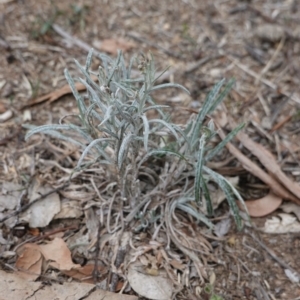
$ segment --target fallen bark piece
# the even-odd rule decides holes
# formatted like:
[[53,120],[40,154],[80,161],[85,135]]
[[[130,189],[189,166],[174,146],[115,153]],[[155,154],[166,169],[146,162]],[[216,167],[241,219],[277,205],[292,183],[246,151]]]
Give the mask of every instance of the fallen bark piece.
[[275,216],[270,219],[266,220],[264,228],[262,230],[267,233],[273,233],[277,234],[282,233],[280,234],[291,233],[299,233],[300,231],[300,223],[295,219],[297,218],[289,214],[284,213],[280,213],[276,218]]
[[252,154],[256,156],[268,171],[283,185],[293,194],[300,200],[300,185],[295,182],[291,180],[282,172],[280,167],[273,156],[266,148],[250,139],[247,134],[241,132],[237,134],[237,137],[240,141]]
[[[227,143],[226,146],[230,153],[233,155],[240,161],[244,168],[252,174],[260,179],[267,184],[274,193],[284,199],[292,201],[300,205],[300,200],[283,186],[275,179],[269,175],[258,166],[249,159],[243,153],[230,143]],[[219,126],[219,130],[218,132],[220,137],[223,139],[225,138],[225,135],[222,129]]]
[[99,289],[97,289],[95,285],[91,284],[74,282],[75,283],[68,283],[66,282],[62,284],[52,282],[52,285],[45,285],[41,282],[29,282],[23,279],[16,274],[8,273],[0,270],[0,289],[1,291],[0,300],[14,299],[23,300],[32,300],[41,299],[45,300],[62,299],[74,300],[83,299],[94,300],[94,299],[117,300],[138,300],[137,296],[117,294]]

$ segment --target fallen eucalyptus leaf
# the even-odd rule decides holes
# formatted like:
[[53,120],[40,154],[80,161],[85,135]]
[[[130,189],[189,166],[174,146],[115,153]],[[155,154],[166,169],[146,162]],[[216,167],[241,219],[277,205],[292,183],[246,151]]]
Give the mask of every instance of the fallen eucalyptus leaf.
[[167,278],[167,274],[161,271],[160,271],[158,276],[153,276],[144,274],[143,269],[143,265],[138,263],[133,263],[129,267],[127,278],[133,290],[141,296],[145,297],[149,299],[158,300],[169,300],[172,295],[173,288],[171,280]]

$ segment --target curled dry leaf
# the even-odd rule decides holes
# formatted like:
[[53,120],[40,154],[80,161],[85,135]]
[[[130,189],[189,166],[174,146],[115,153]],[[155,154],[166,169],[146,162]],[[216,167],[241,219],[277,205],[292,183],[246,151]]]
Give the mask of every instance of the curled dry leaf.
[[[43,262],[45,259],[48,263],[48,266],[58,269],[64,274],[71,277],[86,283],[93,283],[93,278],[94,264],[89,264],[82,266],[72,263],[71,254],[64,241],[60,238],[56,238],[51,242],[45,245],[38,245],[30,243],[26,244],[18,250],[18,257],[15,265],[21,277],[27,280],[32,281],[36,280],[40,275],[42,271]],[[105,275],[107,272],[107,268],[100,265],[98,267],[98,275]]]
[[[21,215],[20,219],[23,221],[28,222],[31,228],[38,228],[47,226],[51,222],[55,215],[59,212],[61,208],[60,199],[58,193],[52,193],[41,200],[35,203],[31,206]],[[35,181],[29,192],[30,203],[31,202],[38,198],[42,195],[52,191],[52,188],[45,186],[40,186],[38,182]]]
[[49,243],[45,245],[40,245],[40,248],[43,255],[46,260],[50,263],[49,265],[54,268],[58,269],[62,271],[66,270],[70,270],[74,268],[78,268],[82,267],[78,264],[74,264],[71,257],[71,253],[63,239],[59,238],[55,238],[54,240]]
[[231,224],[231,220],[230,218],[226,218],[217,223],[214,228],[214,231],[217,237],[222,237],[226,235],[229,231]]
[[[85,283],[94,283],[93,275],[94,269],[95,268],[94,264],[88,264],[86,265],[75,269],[67,270],[63,271],[64,274]],[[97,281],[98,283],[102,281],[101,279],[101,277],[99,281],[99,276],[103,277],[106,273],[107,275],[108,269],[104,266],[98,266],[97,271],[98,269],[98,277]]]
[[171,261],[169,262],[171,266],[178,270],[184,271],[183,270],[187,267],[179,261],[175,259],[171,259],[173,260],[169,260]]
[[300,224],[296,219],[296,218],[291,215],[283,213],[277,215],[280,217],[273,217],[265,222],[265,227],[264,225],[263,231],[267,233],[274,233],[278,234],[279,233],[300,232]]
[[294,203],[288,202],[290,203],[286,203],[280,206],[281,209],[286,213],[292,213],[296,215],[299,221],[300,221],[300,206]]
[[[262,198],[255,200],[251,200],[245,201],[245,204],[251,217],[262,217],[267,215],[271,213],[277,209],[282,203],[283,199],[280,197],[271,192],[269,194]],[[242,207],[238,201],[238,205],[240,206],[240,210]]]
[[18,257],[15,266],[18,270],[18,272],[19,276],[29,281],[34,281],[41,275],[43,259],[39,246],[31,243],[28,243],[23,246],[18,252]]
[[23,187],[21,185],[11,182],[3,182],[1,187],[0,196],[0,211],[2,211],[6,209],[11,210],[15,209],[15,208],[18,203],[18,199],[20,198],[21,192]]

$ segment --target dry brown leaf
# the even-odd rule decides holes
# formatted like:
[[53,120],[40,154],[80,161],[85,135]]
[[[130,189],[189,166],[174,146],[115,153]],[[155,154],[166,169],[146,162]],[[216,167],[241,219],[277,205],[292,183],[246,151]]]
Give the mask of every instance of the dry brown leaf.
[[[282,199],[282,198],[278,196],[271,192],[269,194],[262,198],[255,200],[251,200],[245,201],[245,204],[251,217],[262,217],[267,215],[271,213],[277,209],[281,204],[283,200]],[[238,204],[242,210],[242,204],[241,206],[239,202]]]
[[[81,281],[81,282],[88,283],[94,283],[93,276],[94,268],[95,268],[94,264],[88,264],[84,266],[79,268],[63,271],[64,274],[71,277]],[[102,275],[106,274],[108,270],[107,269],[105,266],[98,266],[98,275]]]
[[23,246],[18,252],[18,257],[15,266],[19,271],[17,272],[19,276],[29,281],[34,281],[40,276],[42,269],[42,265],[43,259],[39,246],[35,244],[29,243]]
[[181,270],[183,270],[187,267],[179,261],[175,259],[172,259],[169,263],[176,269]]
[[[52,221],[55,215],[59,212],[61,208],[60,197],[58,193],[55,192],[46,196],[40,201],[36,202],[20,215],[20,220],[28,222],[30,227],[33,228],[45,227]],[[30,186],[29,193],[29,202],[33,202],[37,198],[52,191],[52,187],[45,185],[44,187],[38,180],[34,180],[33,184]]]
[[46,260],[50,263],[49,265],[54,268],[58,269],[62,271],[66,270],[70,270],[74,268],[78,268],[82,267],[78,264],[74,264],[71,257],[71,253],[63,239],[59,238],[55,238],[54,240],[49,243],[45,245],[40,245],[40,248],[43,255]]
[[[47,101],[51,103],[66,95],[72,93],[72,92],[69,85],[67,84],[62,87],[61,88],[42,96],[32,100],[28,103],[23,106],[22,105],[22,109],[31,106]],[[79,83],[75,83],[75,86],[78,92],[86,90],[86,88],[83,84]],[[94,76],[91,76],[92,79],[96,81],[98,79]]]
[[116,52],[119,50],[123,50],[121,51],[125,52],[131,49],[135,46],[133,43],[121,38],[116,38],[118,39],[106,39],[100,42],[99,41],[95,41],[93,44],[94,47],[99,49],[100,50],[114,55],[118,53]]

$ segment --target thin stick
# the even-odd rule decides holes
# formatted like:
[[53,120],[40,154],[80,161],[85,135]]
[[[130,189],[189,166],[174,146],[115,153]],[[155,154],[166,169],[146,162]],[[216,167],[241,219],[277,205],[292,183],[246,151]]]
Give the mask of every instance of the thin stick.
[[268,252],[268,253],[276,262],[280,264],[283,268],[288,269],[298,277],[300,278],[300,274],[295,270],[291,267],[284,261],[275,254],[274,251],[269,248],[253,234],[253,233],[246,229],[246,231],[264,250]]
[[195,71],[201,66],[212,60],[220,58],[224,56],[219,54],[217,55],[207,56],[199,60],[198,61],[187,66],[184,72],[186,74],[191,73]]
[[95,252],[95,262],[93,272],[92,274],[95,285],[98,281],[99,270],[98,269],[98,262],[100,251],[100,245],[101,231],[103,224],[102,225],[100,221],[99,223],[97,237],[96,247]]
[[[83,41],[78,38],[71,35],[62,29],[59,25],[55,24],[52,24],[52,27],[54,31],[67,40],[71,42],[80,48],[86,51],[87,52],[89,52],[91,48],[93,48],[92,46]],[[103,53],[94,49],[93,50],[93,54],[100,59],[103,54]]]
[[255,84],[258,84],[259,80],[261,79],[264,74],[268,72],[279,53],[282,49],[284,45],[285,40],[285,36],[283,36],[278,46],[272,56],[268,63],[266,65],[260,73],[258,80],[257,78]]
[[[259,74],[258,74],[250,69],[244,65],[240,63],[235,59],[229,56],[227,56],[234,64],[246,73],[265,84],[266,85],[274,90],[277,90],[277,85],[276,85],[272,82],[264,78],[258,78],[260,77]],[[300,99],[294,95],[290,97],[293,101],[299,104],[300,104]],[[288,97],[290,96],[290,94],[286,92],[282,91],[279,93]]]
[[163,52],[168,55],[177,58],[181,58],[181,55],[172,51],[169,50],[161,46],[156,43],[153,43],[148,40],[141,37],[135,33],[134,32],[130,32],[126,34],[128,35],[127,36],[132,38],[139,42],[144,43],[151,47],[155,48],[162,51]]
[[[288,190],[283,186],[278,181],[268,174],[258,166],[254,163],[232,144],[227,142],[226,147],[232,155],[233,155],[238,159],[245,169],[254,175],[259,178],[269,186],[274,193],[281,197],[285,199],[290,200],[298,204],[300,204],[300,200]],[[225,134],[222,129],[218,126],[218,132],[219,136],[223,139],[225,138]]]

